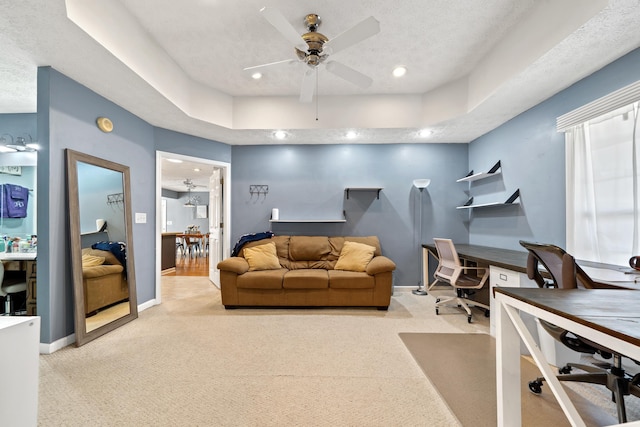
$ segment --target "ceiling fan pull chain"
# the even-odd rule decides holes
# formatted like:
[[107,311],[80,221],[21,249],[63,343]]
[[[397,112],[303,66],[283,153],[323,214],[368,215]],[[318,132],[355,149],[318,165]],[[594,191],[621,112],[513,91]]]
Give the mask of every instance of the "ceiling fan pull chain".
[[318,70],[317,67],[315,71],[316,77],[316,92],[315,90],[316,96],[316,116],[315,120],[318,121],[318,105],[319,101],[318,100],[319,96],[318,87]]

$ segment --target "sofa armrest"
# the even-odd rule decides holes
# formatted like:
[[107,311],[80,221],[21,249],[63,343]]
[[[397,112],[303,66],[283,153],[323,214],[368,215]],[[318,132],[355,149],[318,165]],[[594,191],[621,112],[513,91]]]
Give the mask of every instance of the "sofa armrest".
[[375,256],[369,263],[366,268],[366,273],[370,275],[375,275],[380,273],[389,272],[395,270],[396,266],[394,262],[388,258],[384,256]]
[[218,263],[217,266],[218,269],[235,273],[239,275],[246,273],[249,269],[249,265],[245,258],[239,257],[230,257]]

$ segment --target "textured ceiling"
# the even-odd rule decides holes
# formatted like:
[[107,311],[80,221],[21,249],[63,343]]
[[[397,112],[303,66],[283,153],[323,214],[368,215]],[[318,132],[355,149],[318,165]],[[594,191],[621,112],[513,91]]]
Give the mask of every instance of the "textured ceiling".
[[[154,125],[231,144],[273,144],[273,130],[284,129],[289,134],[284,143],[303,144],[352,143],[469,142],[634,49],[640,46],[640,0],[502,0],[470,1],[466,0],[340,1],[245,0],[237,2],[207,0],[0,0],[0,112],[33,112],[36,108],[36,67],[49,65]],[[302,20],[307,13],[316,13],[323,19],[319,31],[331,39],[371,15],[380,22],[380,33],[330,57],[374,79],[372,85],[364,90],[319,68],[317,103],[299,104],[298,97],[305,65],[297,63],[264,69],[262,80],[253,80],[242,68],[295,58],[293,47],[259,12],[264,5],[279,10],[300,34],[306,31]],[[391,77],[395,65],[405,65],[409,72],[401,79]],[[424,127],[434,130],[430,138],[419,137],[416,132]],[[355,129],[359,135],[351,141],[344,136],[347,130]]]

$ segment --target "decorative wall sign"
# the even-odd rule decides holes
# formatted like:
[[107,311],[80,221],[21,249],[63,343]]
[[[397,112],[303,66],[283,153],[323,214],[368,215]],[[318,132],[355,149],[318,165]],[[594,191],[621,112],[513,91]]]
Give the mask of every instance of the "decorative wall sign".
[[0,166],[0,173],[12,175],[22,175],[22,167],[20,166]]

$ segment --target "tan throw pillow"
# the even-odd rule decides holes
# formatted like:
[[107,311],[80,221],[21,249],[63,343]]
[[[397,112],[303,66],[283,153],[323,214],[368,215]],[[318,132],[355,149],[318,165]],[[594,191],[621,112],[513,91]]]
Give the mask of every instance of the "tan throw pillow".
[[89,267],[98,266],[104,264],[105,260],[105,257],[101,257],[86,254],[82,256],[82,266],[85,267]]
[[349,271],[364,272],[368,264],[374,256],[375,247],[360,243],[345,241],[338,260],[334,268],[336,270],[344,270]]
[[277,255],[275,242],[268,243],[244,249],[244,257],[247,261],[249,265],[249,271],[265,270],[280,269],[281,267]]

